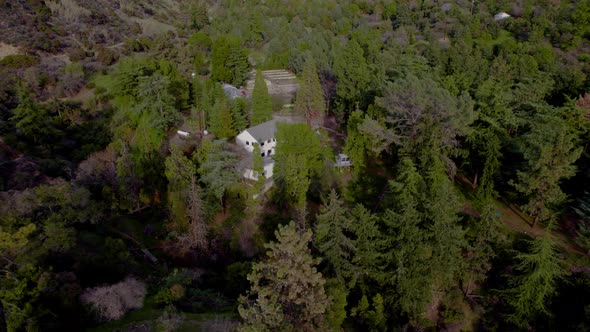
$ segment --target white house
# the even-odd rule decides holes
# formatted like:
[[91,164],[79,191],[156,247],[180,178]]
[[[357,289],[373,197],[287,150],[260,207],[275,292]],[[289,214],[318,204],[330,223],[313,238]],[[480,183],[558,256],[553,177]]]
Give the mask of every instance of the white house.
[[259,145],[262,157],[267,157],[275,154],[276,140],[275,136],[277,131],[276,120],[271,120],[247,129],[246,129],[236,136],[236,143],[244,148],[249,152],[253,151],[255,145]]
[[[236,136],[236,143],[251,154],[253,152],[255,144],[259,146],[263,160],[263,175],[268,179],[273,176],[274,162],[272,157],[275,153],[276,144],[276,140],[275,136],[277,131],[276,120],[271,120],[247,129],[246,129]],[[243,177],[253,180],[258,180],[258,175],[250,168],[246,167],[243,172]]]

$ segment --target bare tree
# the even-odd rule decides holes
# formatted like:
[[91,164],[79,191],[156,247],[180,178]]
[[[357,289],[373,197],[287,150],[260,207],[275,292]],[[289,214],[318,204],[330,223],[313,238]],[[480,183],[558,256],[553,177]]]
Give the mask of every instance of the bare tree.
[[128,277],[123,281],[109,286],[97,287],[86,290],[81,297],[81,301],[96,310],[101,317],[107,320],[117,320],[130,310],[141,308],[146,294],[146,285],[132,277]]

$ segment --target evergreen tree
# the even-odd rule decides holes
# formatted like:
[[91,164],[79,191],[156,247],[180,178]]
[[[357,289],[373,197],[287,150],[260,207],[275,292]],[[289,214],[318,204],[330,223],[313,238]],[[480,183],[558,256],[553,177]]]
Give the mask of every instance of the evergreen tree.
[[256,125],[270,120],[272,119],[272,104],[271,100],[265,80],[261,70],[257,70],[256,75],[254,87],[252,94],[252,125]]
[[359,129],[362,124],[364,117],[363,112],[359,110],[355,110],[350,116],[347,123],[347,131],[346,144],[343,151],[349,156],[352,162],[354,174],[357,176],[362,173],[365,167],[369,152],[369,144],[368,140]]
[[353,271],[352,263],[352,259],[354,252],[353,241],[348,235],[351,229],[350,220],[346,214],[346,210],[343,205],[336,192],[332,189],[317,218],[316,231],[316,246],[334,271],[337,278],[342,282],[349,280]]
[[531,215],[533,219],[532,228],[537,222],[551,219],[552,210],[565,200],[566,196],[560,188],[560,180],[568,178],[575,174],[574,162],[581,156],[582,149],[576,146],[576,136],[562,119],[552,118],[548,120],[541,118],[532,124],[532,130],[524,136],[522,144],[524,156],[528,163],[527,168],[523,171],[518,172],[518,181],[512,183],[518,191],[525,195],[528,201],[523,207],[524,211]]
[[237,183],[241,177],[236,168],[238,161],[238,156],[233,152],[228,149],[226,140],[216,140],[205,143],[201,146],[201,150],[208,150],[206,154],[200,161],[200,166],[197,171],[201,176],[200,180],[207,186],[207,192],[213,195],[219,200],[222,206],[224,206],[224,197],[228,189]]
[[246,50],[242,49],[242,47],[240,39],[236,37],[224,36],[220,36],[213,42],[210,64],[211,62],[211,77],[213,80],[230,83],[236,85],[242,85],[244,82],[248,74],[249,64]]
[[527,327],[534,318],[539,314],[548,314],[547,308],[549,300],[556,292],[555,285],[557,280],[563,275],[564,271],[561,265],[560,259],[554,248],[552,239],[548,229],[545,234],[529,242],[530,246],[530,253],[519,253],[516,257],[518,261],[515,269],[522,274],[518,276],[513,280],[514,286],[506,294],[506,299],[513,311],[508,318],[510,321],[521,327]]
[[232,102],[231,106],[233,123],[234,123],[234,127],[239,133],[248,127],[248,118],[246,108],[246,101],[242,98],[235,98]]
[[209,128],[210,132],[216,136],[216,138],[229,138],[234,137],[237,133],[234,126],[234,120],[232,114],[232,109],[230,104],[228,100],[223,96],[216,101],[211,110],[209,114],[210,121],[209,122]]
[[466,246],[463,228],[459,224],[459,217],[460,205],[452,183],[444,171],[441,165],[434,165],[430,170],[427,183],[430,188],[427,199],[427,207],[426,211],[429,218],[429,225],[430,231],[433,235],[431,239],[432,247],[431,267],[434,280],[434,287],[440,290],[444,291],[451,287],[458,276],[464,271],[465,263],[461,253]]
[[367,90],[370,80],[370,74],[367,62],[363,54],[363,50],[356,40],[352,39],[346,43],[344,47],[337,53],[334,59],[334,72],[338,81],[336,88],[337,94],[341,99],[352,103],[359,102]]
[[482,211],[479,218],[474,219],[467,232],[467,238],[469,241],[468,250],[464,259],[467,266],[467,272],[461,276],[463,291],[466,295],[471,294],[476,283],[484,281],[488,273],[492,266],[492,260],[496,255],[497,248],[501,248],[505,241],[501,236],[500,228],[502,222],[496,214],[496,210],[491,200],[483,203]]
[[312,236],[311,229],[299,234],[294,223],[289,224],[281,227],[276,233],[277,241],[264,246],[267,248],[266,258],[253,266],[253,271],[248,275],[248,279],[251,283],[251,288],[246,296],[241,296],[238,310],[244,322],[241,331],[309,331],[322,330],[325,325],[325,315],[330,305],[330,301],[324,291],[325,280],[315,267],[319,260],[312,257],[309,246]]
[[[287,197],[291,199],[298,210],[302,218],[305,214],[306,204],[306,197],[311,181],[311,177],[320,172],[322,165],[322,147],[318,137],[309,126],[302,124],[295,124],[277,123],[277,145],[275,159],[274,177],[278,185]],[[301,217],[299,223],[303,221]]]
[[432,277],[431,262],[427,259],[430,249],[427,244],[427,235],[420,227],[426,217],[422,214],[423,194],[426,185],[411,160],[406,158],[401,161],[397,182],[391,182],[392,209],[387,209],[382,219],[385,231],[381,235],[379,251],[382,270],[378,275],[378,279],[384,287],[394,287],[398,296],[398,304],[404,313],[414,320],[418,319],[425,309],[432,296]]
[[295,111],[306,118],[308,125],[310,125],[321,118],[325,113],[326,107],[324,97],[323,90],[318,77],[316,65],[313,59],[308,58],[304,65],[300,87],[297,93],[295,104]]

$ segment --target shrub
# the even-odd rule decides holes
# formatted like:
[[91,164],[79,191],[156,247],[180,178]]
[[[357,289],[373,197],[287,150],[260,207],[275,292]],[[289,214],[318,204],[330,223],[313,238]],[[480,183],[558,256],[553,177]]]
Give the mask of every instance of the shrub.
[[130,310],[142,308],[146,292],[145,284],[131,277],[127,277],[124,281],[108,286],[99,287],[88,289],[82,294],[81,299],[83,303],[91,306],[103,318],[107,320],[117,320]]
[[6,66],[12,68],[25,68],[34,66],[40,63],[37,57],[30,55],[7,55],[0,61],[0,65]]

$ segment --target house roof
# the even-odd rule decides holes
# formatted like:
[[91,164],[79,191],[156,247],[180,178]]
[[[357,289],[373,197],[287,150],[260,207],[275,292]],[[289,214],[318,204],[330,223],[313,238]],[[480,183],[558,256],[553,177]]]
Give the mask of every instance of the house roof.
[[276,120],[272,120],[265,122],[245,130],[251,135],[258,141],[260,142],[268,140],[274,137],[277,131]]

